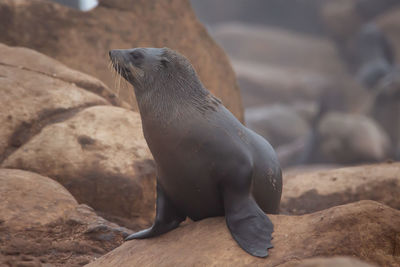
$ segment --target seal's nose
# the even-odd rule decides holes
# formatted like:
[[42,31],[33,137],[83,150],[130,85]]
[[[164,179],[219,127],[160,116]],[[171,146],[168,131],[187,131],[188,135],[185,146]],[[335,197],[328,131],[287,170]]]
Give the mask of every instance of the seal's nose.
[[109,57],[112,58],[112,54],[113,50],[110,50],[109,53]]

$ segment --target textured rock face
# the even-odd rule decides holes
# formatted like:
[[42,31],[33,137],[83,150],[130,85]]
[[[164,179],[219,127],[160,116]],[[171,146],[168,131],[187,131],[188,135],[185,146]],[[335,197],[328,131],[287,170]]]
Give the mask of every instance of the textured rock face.
[[69,68],[57,61],[36,51],[22,47],[11,47],[0,43],[0,64],[8,67],[12,67],[48,76],[53,78],[79,87],[96,94],[106,99],[106,100],[114,105],[122,106],[128,108],[128,104],[121,100],[103,83],[99,80],[93,77],[78,71]]
[[[84,80],[88,86],[96,85],[95,79],[86,77],[82,74],[75,79],[63,79],[56,74],[72,72],[71,70],[51,60],[47,57],[29,49],[11,48],[0,44],[0,89],[2,96],[0,99],[0,122],[2,126],[0,133],[0,159],[3,159],[17,148],[27,139],[32,135],[40,131],[41,125],[55,121],[67,116],[85,107],[96,105],[106,105],[110,103],[107,100],[89,91],[82,87],[76,85],[75,81],[79,79]],[[52,71],[49,67],[45,68],[40,65],[47,65],[54,66]],[[14,61],[11,55],[17,55]]]
[[299,261],[294,260],[293,262],[290,262],[279,265],[281,267],[339,267],[337,266],[344,267],[373,267],[377,265],[370,264],[359,260],[355,258],[347,257],[342,257],[338,256],[336,257],[325,257],[327,258],[321,257],[307,259]]
[[[98,106],[85,109],[72,117],[62,122],[49,125],[44,128],[5,160],[2,164],[3,167],[24,169],[33,171],[54,178],[66,187],[80,203],[86,203],[98,211],[103,212],[111,216],[130,218],[140,217],[145,224],[152,219],[154,206],[155,190],[155,182],[154,165],[151,154],[143,137],[140,116],[135,112],[111,106]],[[141,225],[129,225],[136,229]]]
[[0,169],[0,217],[1,225],[13,229],[23,229],[29,227],[44,225],[57,220],[63,216],[65,212],[75,209],[78,204],[68,191],[55,181],[43,176],[25,171],[8,169]]
[[288,214],[305,214],[326,209],[331,207],[361,200],[374,200],[396,209],[400,209],[400,200],[399,196],[400,188],[400,163],[391,163],[387,164],[379,164],[321,171],[305,172],[297,174],[289,174],[284,176],[283,193],[281,203],[281,213]]
[[317,128],[317,138],[319,143],[318,152],[319,156],[329,162],[340,163],[349,163],[383,161],[389,154],[389,148],[390,142],[386,133],[371,119],[362,115],[355,115],[336,112],[332,112],[324,116]]
[[[136,240],[125,243],[88,266],[189,266],[195,264],[201,266],[275,266],[286,262],[314,257],[322,257],[338,255],[351,255],[380,266],[395,266],[400,264],[400,252],[398,248],[400,241],[400,211],[392,209],[384,205],[370,201],[364,201],[340,206],[312,214],[300,216],[270,216],[275,226],[273,245],[269,257],[262,259],[250,256],[239,247],[230,235],[223,218],[212,218],[189,224],[156,238],[143,240]],[[156,250],[157,256],[153,256]]]
[[0,133],[0,166],[30,170],[55,179],[64,185],[80,203],[87,203],[108,218],[121,222],[137,230],[149,224],[153,217],[155,184],[155,169],[150,152],[142,134],[140,117],[138,113],[112,105],[126,106],[99,80],[68,68],[55,60],[27,48],[17,48],[0,45],[0,122],[2,126]]
[[92,209],[85,205],[80,205],[66,189],[50,178],[26,171],[7,169],[0,169],[0,266],[42,266],[46,264],[53,266],[67,265],[72,266],[80,266],[107,252],[121,244],[124,236],[129,235],[131,231],[109,222],[96,215]]
[[[227,58],[221,48],[216,45],[196,18],[187,0],[160,1],[152,0],[136,0],[100,1],[99,6],[88,12],[83,12],[65,7],[49,1],[39,0],[32,1],[28,0],[19,1],[5,0],[0,3],[0,41],[10,45],[16,45],[32,48],[56,59],[71,67],[99,78],[111,88],[115,83],[111,72],[107,66],[109,62],[108,51],[112,49],[138,47],[169,47],[186,55],[193,64],[205,86],[218,97],[222,99],[225,105],[242,121],[243,114],[239,92],[234,74]],[[122,89],[120,93],[126,99],[134,98],[131,89]]]

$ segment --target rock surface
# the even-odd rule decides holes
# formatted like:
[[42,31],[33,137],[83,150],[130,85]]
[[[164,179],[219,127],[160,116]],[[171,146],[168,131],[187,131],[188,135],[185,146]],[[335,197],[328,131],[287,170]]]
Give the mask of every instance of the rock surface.
[[0,123],[2,127],[0,134],[0,166],[30,170],[55,179],[64,185],[80,203],[85,203],[90,205],[107,218],[123,223],[134,229],[138,229],[148,225],[152,220],[154,210],[155,170],[151,154],[143,137],[139,113],[112,105],[127,106],[127,104],[121,101],[100,81],[90,76],[70,69],[53,59],[29,49],[0,45]]
[[[106,105],[110,103],[104,98],[86,90],[84,87],[77,86],[77,83],[87,87],[94,88],[98,85],[101,86],[101,82],[90,77],[80,74],[75,75],[75,72],[47,57],[29,49],[17,48],[0,45],[0,91],[2,96],[0,99],[0,123],[2,126],[2,131],[0,131],[0,161],[6,157],[19,147],[28,139],[33,135],[40,131],[41,127],[45,124],[54,122],[69,116],[83,108],[95,105]],[[104,87],[102,92],[108,90]],[[68,75],[75,76],[67,78]]]
[[283,193],[281,203],[281,213],[298,215],[310,213],[345,204],[362,200],[374,200],[396,209],[400,209],[400,200],[399,196],[400,188],[400,163],[387,163],[383,164],[367,165],[319,171],[293,172],[284,176]]
[[[106,0],[100,1],[99,6],[87,12],[71,9],[50,1],[38,0],[33,1],[27,0],[16,1],[6,0],[0,2],[0,41],[9,45],[29,47],[54,58],[75,69],[82,71],[100,79],[111,88],[115,84],[109,67],[108,51],[112,49],[139,47],[169,47],[178,51],[187,56],[194,66],[205,86],[218,97],[222,99],[225,105],[242,121],[243,113],[241,103],[240,94],[233,71],[222,49],[218,47],[201,24],[197,20],[188,0],[157,1],[153,0],[126,0],[112,1]],[[121,94],[124,99],[134,98],[129,86],[126,90],[122,87]]]
[[126,242],[121,246],[87,266],[189,266],[193,265],[206,266],[275,266],[286,262],[314,257],[325,257],[339,255],[351,255],[367,262],[374,263],[380,266],[395,266],[400,264],[400,211],[388,207],[373,201],[362,201],[355,203],[336,207],[308,215],[298,216],[270,215],[275,227],[273,243],[274,247],[267,258],[263,259],[250,256],[239,247],[230,235],[223,218],[212,218],[189,224],[156,238]]
[[372,267],[377,266],[359,260],[355,258],[349,257],[343,257],[337,256],[335,257],[325,257],[327,258],[322,257],[312,258],[299,261],[295,260],[292,262],[288,262],[277,266],[284,267],[340,267]]
[[0,64],[8,67],[12,67],[51,77],[55,79],[63,81],[94,93],[104,98],[110,103],[128,108],[129,106],[127,103],[121,100],[103,83],[99,80],[93,77],[78,71],[69,68],[56,60],[53,59],[34,50],[22,47],[12,47],[0,43]]
[[143,136],[139,114],[125,109],[109,106],[97,106],[84,109],[65,121],[45,126],[41,131],[4,160],[1,166],[8,168],[15,168],[33,171],[55,179],[67,188],[78,201],[89,205],[106,217],[128,225],[133,229],[138,229],[150,223],[153,217],[155,193],[155,167],[149,150]]
[[129,235],[131,231],[109,222],[96,215],[92,209],[85,205],[79,205],[69,192],[59,184],[51,179],[37,174],[25,171],[8,169],[0,169],[0,266],[81,266],[109,251],[121,244],[124,236]]
[[22,230],[27,227],[42,226],[51,222],[55,221],[63,216],[65,212],[75,209],[78,204],[68,191],[55,181],[40,175],[26,171],[9,169],[0,169],[0,219],[1,225],[13,229]]

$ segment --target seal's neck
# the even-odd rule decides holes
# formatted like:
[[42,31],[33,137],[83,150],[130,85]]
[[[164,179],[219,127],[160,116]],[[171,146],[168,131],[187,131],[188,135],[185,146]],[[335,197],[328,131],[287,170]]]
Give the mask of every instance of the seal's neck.
[[179,120],[190,119],[191,116],[202,115],[202,116],[206,115],[207,111],[215,111],[220,102],[205,88],[197,77],[189,77],[192,79],[185,79],[182,77],[178,76],[170,79],[159,79],[149,84],[135,87],[135,92],[143,124],[147,122],[152,122],[161,126],[166,124],[170,125],[174,121]]

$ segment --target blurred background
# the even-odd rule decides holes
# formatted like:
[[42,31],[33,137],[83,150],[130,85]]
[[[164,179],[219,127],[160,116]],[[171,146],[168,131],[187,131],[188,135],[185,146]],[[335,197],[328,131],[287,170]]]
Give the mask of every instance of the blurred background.
[[269,0],[232,0],[191,0],[194,10],[211,35],[226,51],[236,74],[243,101],[246,125],[267,138],[277,150],[283,166],[311,164],[354,164],[399,159],[400,153],[400,75],[398,67],[400,47],[400,3],[395,0],[335,0],[297,0],[291,1]]

